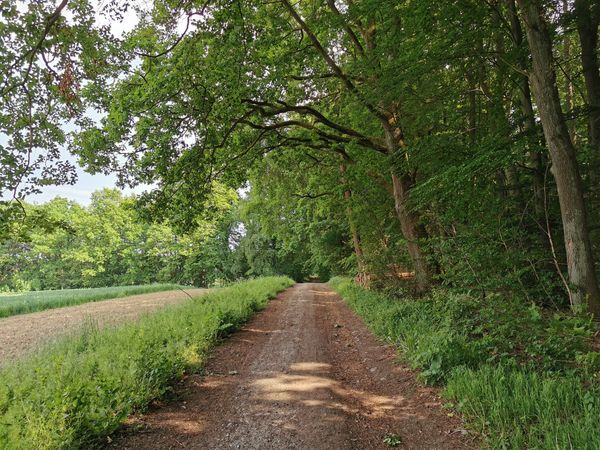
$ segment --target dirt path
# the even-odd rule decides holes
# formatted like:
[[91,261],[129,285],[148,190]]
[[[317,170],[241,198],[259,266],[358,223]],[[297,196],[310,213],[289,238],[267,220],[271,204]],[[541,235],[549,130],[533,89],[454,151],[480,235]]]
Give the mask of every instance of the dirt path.
[[383,439],[388,433],[400,436],[403,444],[396,448],[417,449],[459,449],[472,447],[457,418],[448,416],[442,409],[436,391],[417,385],[413,372],[394,363],[395,351],[373,338],[362,321],[325,284],[299,284],[283,293],[242,330],[217,349],[207,365],[205,376],[193,376],[181,383],[178,400],[156,408],[147,415],[131,419],[122,434],[113,441],[111,449],[287,449],[325,450],[346,449],[386,449]]
[[[179,290],[136,295],[117,299],[93,302],[75,306],[52,309],[28,314],[18,315],[0,319],[0,366],[13,359],[26,354],[67,334],[77,332],[90,317],[97,322],[100,327],[117,324],[137,318],[164,306],[178,303],[190,298],[183,292]],[[193,296],[205,293],[206,289],[189,289],[188,293]]]

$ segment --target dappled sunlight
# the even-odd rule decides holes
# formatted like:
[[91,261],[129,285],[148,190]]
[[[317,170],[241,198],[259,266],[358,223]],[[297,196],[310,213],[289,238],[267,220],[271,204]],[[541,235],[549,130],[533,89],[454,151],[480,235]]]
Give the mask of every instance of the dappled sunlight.
[[211,378],[213,379],[208,379],[204,381],[201,385],[203,388],[208,389],[216,389],[221,388],[229,384],[231,384],[226,381],[227,380],[221,379]]
[[324,291],[313,289],[311,289],[310,288],[309,293],[314,295],[318,295],[322,297],[335,297],[338,295],[333,291]]
[[[409,433],[421,437],[439,406],[433,404],[436,399],[407,379],[407,369],[394,368],[388,360],[395,358],[393,351],[382,352],[380,348],[357,332],[351,317],[340,314],[334,294],[319,291],[311,300],[293,297],[279,313],[271,328],[264,325],[265,320],[250,323],[215,355],[204,376],[192,381],[194,386],[185,402],[170,407],[159,415],[160,419],[141,423],[143,430],[138,442],[152,442],[151,448],[167,448],[176,437],[181,448],[200,449],[255,448],[310,449],[357,448],[380,448],[374,442],[380,443],[385,432]],[[310,288],[303,288],[304,294],[309,296]]]
[[301,402],[301,403],[307,406],[317,407],[318,406],[325,406],[325,402],[324,402],[320,400],[305,400]]
[[265,377],[254,380],[251,384],[255,391],[257,401],[298,403],[305,406],[319,408],[334,409],[351,414],[359,414],[372,418],[384,417],[392,412],[406,416],[415,416],[402,411],[402,404],[406,401],[403,396],[390,397],[348,388],[327,374],[331,369],[331,365],[326,363],[305,361],[291,364],[287,373],[276,372]]
[[164,433],[168,433],[177,435],[181,437],[186,436],[194,437],[205,433],[207,429],[207,423],[199,418],[192,419],[183,411],[178,411],[174,412],[163,412],[160,422],[147,422],[137,419],[129,421],[125,433],[128,434],[134,431],[138,433],[142,430],[144,434],[151,435],[160,435]]
[[251,384],[261,389],[263,393],[268,396],[272,395],[278,398],[282,394],[294,392],[309,392],[317,389],[332,388],[334,381],[328,378],[313,376],[290,375],[284,374],[277,374],[276,376],[268,378],[260,379]]
[[300,362],[298,363],[294,363],[290,365],[289,370],[292,371],[310,371],[329,370],[331,367],[331,365],[326,363],[312,362]]
[[206,425],[198,421],[190,420],[186,420],[179,414],[173,414],[173,418],[167,418],[161,425],[161,427],[170,429],[178,433],[183,434],[198,434],[204,432],[206,429]]
[[273,334],[280,333],[283,331],[279,329],[274,329],[264,330],[262,329],[250,328],[245,327],[240,331],[254,333],[269,334]]

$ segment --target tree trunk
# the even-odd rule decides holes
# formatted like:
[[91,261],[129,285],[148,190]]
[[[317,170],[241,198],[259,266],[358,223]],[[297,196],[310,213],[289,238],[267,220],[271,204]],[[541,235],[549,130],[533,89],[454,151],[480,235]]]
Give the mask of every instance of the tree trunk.
[[[410,190],[415,183],[415,175],[407,171],[399,176],[393,166],[391,170],[393,194],[396,214],[400,223],[402,233],[407,242],[407,247],[415,272],[415,289],[417,295],[422,295],[428,291],[431,285],[431,271],[427,263],[427,259],[419,241],[423,236],[423,227],[420,226],[417,214],[409,210],[408,205]],[[406,146],[402,130],[396,125],[395,116],[390,114],[389,122],[384,127],[385,141],[390,155],[404,150]]]
[[[574,108],[574,88],[572,80],[569,76],[565,76],[565,103],[567,112],[572,116]],[[571,57],[571,47],[570,34],[565,32],[563,38],[563,52],[565,61],[570,61]],[[568,128],[572,142],[575,146],[576,142],[575,121],[571,119],[568,123]],[[569,9],[568,0],[562,0],[563,15],[565,16],[569,14]]]
[[[536,130],[535,118],[529,80],[527,76],[519,73],[519,87],[518,91],[519,101],[522,116],[521,125],[526,136],[530,144],[535,144],[536,134]],[[534,145],[527,145],[530,147],[529,156],[533,171],[534,206],[536,214],[536,219],[541,223],[543,223],[544,212],[545,208],[544,199],[544,169],[543,158],[541,152],[531,149]],[[512,40],[517,49],[523,45],[523,33],[520,21],[516,9],[515,0],[508,0],[508,9]],[[520,60],[518,63],[519,68],[524,71],[528,70],[526,60]],[[542,242],[547,243],[547,238],[542,230]]]
[[[366,271],[361,243],[361,238],[352,216],[352,210],[349,205],[346,209],[346,213],[348,218],[354,249],[357,261],[357,275],[356,279],[360,285],[367,286],[369,281],[369,277]],[[344,194],[345,198],[350,202],[351,195],[351,191],[347,190]]]
[[593,11],[590,4],[590,0],[575,0],[575,10],[578,33],[580,38],[582,51],[581,56],[584,77],[585,81],[588,107],[590,109],[588,127],[589,143],[592,148],[592,166],[590,172],[593,181],[597,180],[597,172],[599,168],[600,156],[600,77],[597,53],[598,41],[598,28],[600,20],[600,7]]
[[[544,144],[537,132],[529,78],[523,73],[518,73],[518,99],[522,117],[519,122],[526,139],[526,148],[528,149],[530,166],[532,170],[533,203],[534,207],[535,232],[538,236],[545,253],[549,257],[541,264],[547,272],[554,272],[556,267],[552,262],[553,251],[549,227],[542,225],[547,223],[546,200],[546,170],[547,162],[539,147]],[[516,49],[521,49],[524,43],[524,38],[520,18],[518,17],[515,0],[508,0],[508,8],[511,36]],[[529,69],[527,60],[524,56],[518,59],[518,66],[524,73]],[[562,278],[562,273],[557,274]]]
[[477,103],[476,88],[477,90],[476,81],[472,74],[467,74],[468,92],[468,130],[467,130],[471,146],[475,144],[477,140]]
[[562,111],[556,81],[556,75],[553,67],[552,42],[546,23],[542,15],[543,10],[538,0],[518,0],[525,21],[527,37],[532,56],[533,70],[531,77],[532,86],[553,166],[552,171],[556,181],[562,219],[570,288],[570,301],[573,306],[587,304],[590,312],[596,315],[600,314],[600,292],[595,271],[583,194],[582,184],[574,149]]
[[431,283],[431,273],[427,263],[427,260],[419,242],[422,237],[417,216],[409,210],[407,206],[410,189],[414,183],[414,178],[410,175],[404,175],[399,177],[392,171],[393,190],[395,206],[395,210],[400,223],[402,232],[404,237],[407,241],[408,252],[410,256],[415,270],[416,292],[419,295],[426,293],[430,287]]
[[357,261],[358,276],[357,277],[361,284],[365,284],[366,280],[366,271],[361,243],[361,238],[355,222],[351,204],[352,196],[352,190],[350,189],[348,181],[345,176],[346,167],[343,162],[340,166],[340,171],[342,175],[342,182],[346,188],[344,192],[344,197],[346,204],[346,214],[352,238],[354,250]]

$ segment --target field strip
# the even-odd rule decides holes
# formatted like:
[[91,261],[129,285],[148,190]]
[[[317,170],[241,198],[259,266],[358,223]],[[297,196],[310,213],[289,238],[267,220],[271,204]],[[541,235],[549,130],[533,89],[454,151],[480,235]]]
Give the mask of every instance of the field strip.
[[[70,333],[77,332],[90,318],[101,327],[119,324],[136,318],[165,306],[179,303],[189,298],[185,292],[179,291],[169,291],[136,295],[123,298],[87,303],[75,306],[47,310],[28,314],[18,315],[0,319],[0,366]],[[197,296],[208,292],[208,289],[190,289],[185,291],[192,296]]]

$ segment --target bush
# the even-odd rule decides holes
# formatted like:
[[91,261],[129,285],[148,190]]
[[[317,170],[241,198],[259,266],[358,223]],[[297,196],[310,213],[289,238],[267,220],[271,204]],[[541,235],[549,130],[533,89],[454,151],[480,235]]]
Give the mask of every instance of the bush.
[[549,317],[538,307],[516,298],[510,299],[496,295],[484,298],[451,293],[440,290],[425,299],[398,300],[357,286],[348,279],[334,278],[330,283],[359,315],[363,317],[373,332],[397,345],[401,350],[402,355],[413,368],[422,369],[421,378],[428,383],[442,383],[456,366],[475,368],[483,364],[502,364],[554,372],[561,372],[583,367],[582,361],[593,364],[595,352],[590,353],[588,347],[594,328],[590,317],[556,313]]
[[278,292],[292,284],[290,279],[283,277],[269,277],[240,283],[211,293],[188,302],[145,317],[139,321],[114,329],[100,330],[89,324],[80,336],[67,339],[58,345],[0,371],[0,448],[17,449],[91,448],[99,446],[107,436],[116,430],[127,416],[136,411],[143,410],[152,400],[160,397],[170,390],[172,384],[186,372],[197,369],[204,361],[207,351],[219,337],[228,333],[250,318],[254,312],[263,307]]

